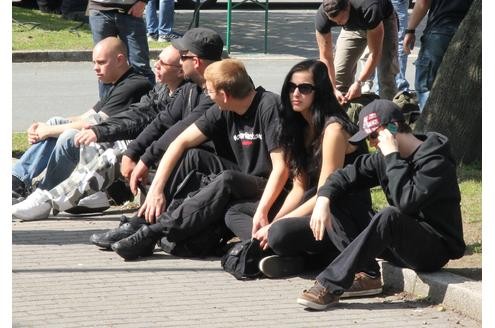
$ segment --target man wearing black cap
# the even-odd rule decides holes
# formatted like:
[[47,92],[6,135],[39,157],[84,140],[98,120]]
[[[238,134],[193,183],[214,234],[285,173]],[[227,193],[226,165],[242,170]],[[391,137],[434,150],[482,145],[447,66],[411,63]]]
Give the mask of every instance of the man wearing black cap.
[[[360,130],[348,140],[353,143],[368,138],[370,145],[379,148],[377,152],[360,156],[354,163],[332,174],[318,192],[317,202],[311,218],[311,225],[316,239],[321,239],[326,230],[333,243],[345,247],[339,256],[322,272],[317,276],[314,286],[304,291],[297,301],[301,305],[317,310],[323,310],[338,303],[340,297],[371,295],[381,291],[382,284],[379,266],[374,257],[380,257],[397,265],[420,271],[436,271],[450,260],[462,257],[465,249],[460,208],[460,195],[456,174],[456,165],[450,151],[448,139],[443,135],[432,132],[425,135],[413,135],[397,105],[387,100],[376,100],[361,110],[359,121]],[[373,215],[371,211],[369,218],[355,218],[342,206],[348,193],[365,188],[371,188],[380,184],[390,205]]]
[[[185,78],[193,82],[194,87],[183,93],[183,101],[175,103],[174,107],[179,107],[177,110],[173,108],[170,112],[177,113],[181,115],[172,114],[173,117],[180,117],[154,145],[153,156],[141,159],[132,170],[132,173],[123,175],[129,179],[131,190],[137,194],[138,185],[147,178],[149,165],[156,163],[160,158],[173,140],[190,125],[196,121],[204,112],[214,104],[212,100],[203,91],[205,87],[204,71],[211,63],[221,60],[223,48],[223,41],[217,32],[207,28],[193,28],[185,33],[182,38],[172,40],[172,46],[180,52],[180,62]],[[127,152],[122,160],[135,159],[140,155],[132,152]]]

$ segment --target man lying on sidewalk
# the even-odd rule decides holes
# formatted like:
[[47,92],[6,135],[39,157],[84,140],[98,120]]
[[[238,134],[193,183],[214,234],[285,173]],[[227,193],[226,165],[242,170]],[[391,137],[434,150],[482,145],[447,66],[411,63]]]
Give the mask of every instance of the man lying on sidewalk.
[[[397,105],[387,100],[375,100],[361,110],[359,122],[360,131],[350,138],[348,142],[356,142],[368,138],[371,146],[378,148],[377,152],[360,156],[353,164],[333,173],[319,190],[317,201],[310,222],[316,240],[321,240],[326,230],[334,245],[347,245],[337,258],[317,277],[313,287],[304,291],[297,301],[301,305],[317,310],[323,310],[338,303],[344,292],[353,296],[370,295],[382,289],[380,269],[375,258],[380,257],[397,265],[420,271],[436,271],[449,261],[463,256],[465,248],[460,207],[460,191],[457,183],[456,164],[452,156],[448,139],[444,136],[434,132],[423,135],[413,135]],[[371,210],[368,225],[361,229],[363,218],[348,217],[339,205],[346,196],[354,191],[379,185],[382,188],[390,205],[372,216]]]
[[[132,112],[147,111],[159,113],[155,119],[129,146],[128,153],[135,155],[138,159],[141,154],[153,162],[155,156],[160,156],[160,151],[164,151],[180,132],[190,124],[213,104],[210,98],[203,93],[203,71],[211,63],[221,58],[223,42],[217,33],[208,29],[192,29],[184,36],[195,42],[195,46],[200,48],[202,58],[198,65],[188,70],[181,71],[179,52],[172,47],[166,48],[155,65],[159,79],[172,86],[177,86],[182,79],[182,71],[196,83],[187,83],[174,91],[173,101],[165,101],[161,99],[170,93],[161,89],[149,95],[143,106],[135,108]],[[58,185],[43,196],[32,200],[30,204],[25,202],[26,206],[15,208],[14,216],[25,220],[37,218],[47,218],[52,208],[56,212],[71,208],[85,195],[94,193],[100,190],[106,190],[116,179],[120,178],[119,165],[122,155],[127,150],[123,147],[114,147],[106,150],[86,164],[81,163],[69,178]],[[92,128],[97,136],[105,141],[114,138],[133,138],[145,127],[140,124],[141,116],[135,115],[130,118],[115,118]],[[124,155],[122,171],[127,179],[134,170],[135,160]],[[180,80],[177,75],[180,70]]]
[[[72,171],[75,165],[65,165],[69,161],[77,163],[79,156],[79,149],[73,145],[75,135],[88,123],[94,124],[128,109],[132,103],[138,102],[140,98],[150,90],[151,86],[146,78],[135,73],[128,63],[125,46],[118,38],[109,37],[97,43],[93,50],[94,71],[101,82],[113,84],[111,90],[106,96],[96,103],[94,107],[81,115],[67,118],[57,117],[49,119],[46,123],[36,122],[28,129],[28,139],[31,146],[16,163],[12,169],[12,202],[16,203],[28,196],[32,188],[32,180],[39,175],[49,166],[45,178],[37,186],[42,189],[51,189],[54,185],[50,179],[57,177],[66,178]],[[54,164],[59,161],[63,162],[54,170]]]

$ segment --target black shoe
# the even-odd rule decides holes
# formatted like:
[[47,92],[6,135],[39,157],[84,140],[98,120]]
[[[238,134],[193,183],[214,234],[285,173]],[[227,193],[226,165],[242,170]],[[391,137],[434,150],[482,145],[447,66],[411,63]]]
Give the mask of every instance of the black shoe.
[[134,220],[123,223],[121,217],[121,223],[118,228],[112,229],[104,233],[96,233],[90,236],[90,242],[102,248],[110,249],[112,244],[130,236],[137,232],[141,226],[145,223],[144,218],[142,221]]
[[126,260],[131,260],[152,255],[157,242],[160,238],[159,234],[153,231],[146,225],[143,225],[137,232],[126,238],[112,244],[111,247],[117,254]]
[[12,175],[12,195],[13,203],[14,205],[14,200],[20,200],[21,198],[24,199],[29,195],[29,190],[23,181],[16,177],[16,176]]

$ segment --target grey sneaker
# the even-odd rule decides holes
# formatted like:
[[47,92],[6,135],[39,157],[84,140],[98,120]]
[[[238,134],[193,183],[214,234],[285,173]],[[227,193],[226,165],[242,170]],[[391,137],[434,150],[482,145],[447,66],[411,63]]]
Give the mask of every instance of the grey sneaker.
[[296,275],[300,273],[304,270],[304,259],[299,256],[286,256],[272,255],[263,258],[259,263],[259,268],[262,273],[266,276],[270,278],[279,278]]
[[309,290],[304,290],[297,300],[298,305],[299,304],[315,310],[324,310],[328,308],[336,305],[339,301],[340,296],[331,293],[328,289],[324,287],[316,280],[315,283]]
[[383,287],[381,279],[381,275],[374,277],[367,274],[363,272],[355,273],[355,277],[352,286],[348,290],[343,293],[341,297],[355,297],[366,296],[377,295],[382,293]]

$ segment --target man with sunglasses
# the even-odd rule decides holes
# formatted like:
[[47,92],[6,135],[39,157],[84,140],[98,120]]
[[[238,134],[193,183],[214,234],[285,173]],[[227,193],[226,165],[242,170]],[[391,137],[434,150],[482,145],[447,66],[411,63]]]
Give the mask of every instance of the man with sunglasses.
[[[316,36],[321,60],[327,65],[330,77],[335,89],[335,94],[340,103],[344,104],[361,95],[361,87],[373,74],[376,67],[377,69],[380,97],[386,99],[392,99],[396,92],[395,76],[399,71],[397,50],[398,46],[398,29],[396,16],[391,0],[324,0],[318,10],[315,18]],[[369,55],[357,79],[355,79],[358,61],[368,45]],[[343,26],[336,44],[335,59],[333,52],[333,45],[331,29],[336,26]]]
[[[373,295],[381,292],[382,288],[380,269],[375,258],[380,257],[399,266],[427,272],[438,270],[450,260],[462,257],[465,249],[460,208],[460,194],[457,182],[456,167],[447,137],[434,132],[423,135],[413,135],[397,105],[387,100],[375,100],[361,110],[359,121],[360,129],[348,142],[356,142],[368,138],[371,146],[376,147],[379,151],[358,157],[355,162],[333,173],[319,190],[317,201],[310,221],[316,239],[321,239],[325,231],[334,244],[343,248],[339,256],[322,272],[317,276],[314,286],[304,291],[297,301],[301,305],[317,310],[323,310],[338,303],[340,297]],[[380,185],[390,205],[373,215],[371,208],[369,217],[359,218],[349,216],[341,204],[345,204],[346,195],[361,189]]]

